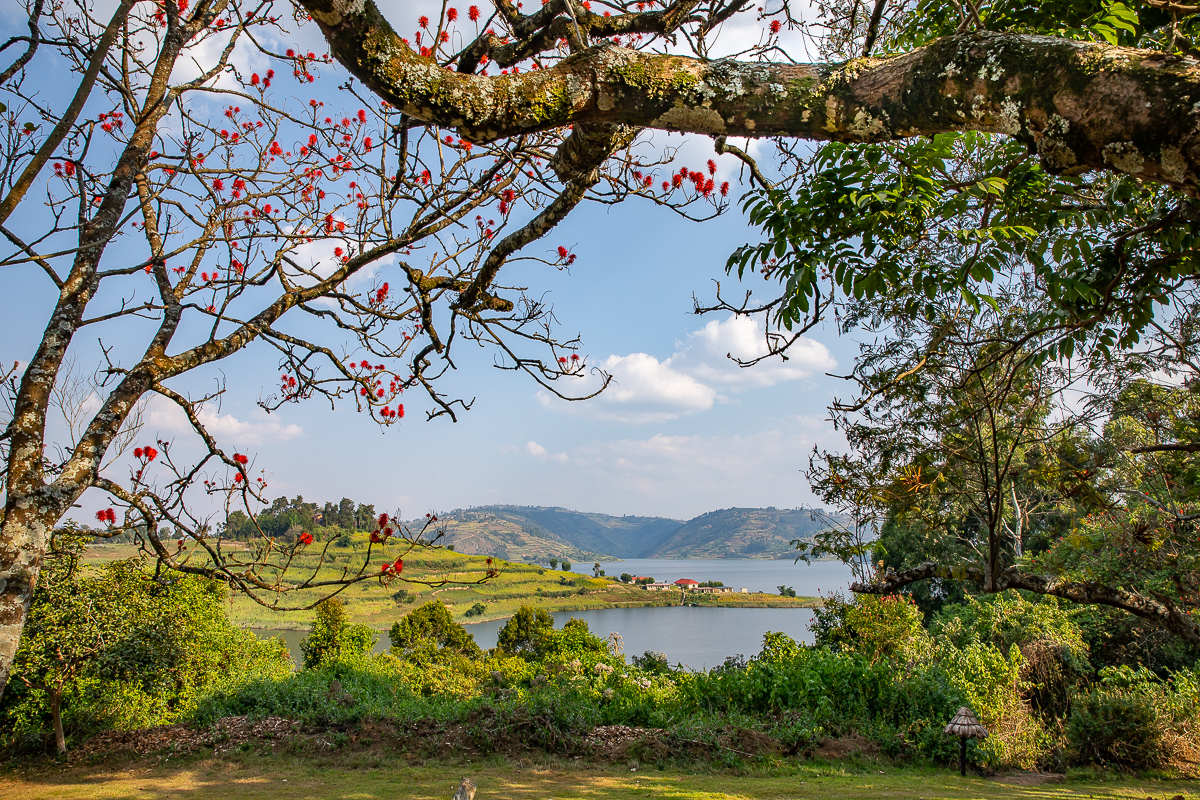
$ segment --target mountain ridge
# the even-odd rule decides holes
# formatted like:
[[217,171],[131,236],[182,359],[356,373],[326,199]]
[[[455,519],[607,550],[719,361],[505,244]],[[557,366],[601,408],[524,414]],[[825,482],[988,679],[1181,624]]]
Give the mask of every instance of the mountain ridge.
[[575,561],[644,558],[780,558],[794,554],[793,539],[807,539],[825,527],[820,509],[734,508],[713,510],[686,521],[664,517],[620,516],[555,507],[494,504],[438,513],[439,525],[444,532],[443,541],[464,554],[492,555],[511,560],[544,561],[552,557]]

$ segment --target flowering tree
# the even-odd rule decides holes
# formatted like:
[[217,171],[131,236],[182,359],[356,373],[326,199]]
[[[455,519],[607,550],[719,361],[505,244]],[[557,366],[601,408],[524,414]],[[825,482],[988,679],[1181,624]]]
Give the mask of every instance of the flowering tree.
[[[542,239],[581,202],[642,200],[697,218],[719,211],[731,187],[716,182],[714,165],[675,165],[673,152],[637,143],[643,127],[711,135],[765,184],[758,167],[724,136],[795,136],[856,142],[969,129],[1010,134],[1054,170],[1115,169],[1193,192],[1198,183],[1192,107],[1199,80],[1190,60],[1098,42],[981,31],[978,13],[959,24],[934,8],[922,40],[904,33],[905,4],[824,3],[825,39],[858,57],[839,64],[796,64],[779,48],[780,36],[799,24],[786,2],[767,13],[742,0],[550,0],[529,14],[509,0],[489,6],[449,6],[394,28],[371,0],[151,0],[71,5],[27,0],[28,28],[2,46],[13,60],[0,73],[4,110],[0,231],[7,243],[0,267],[39,269],[53,304],[36,350],[5,374],[9,411],[3,432],[4,514],[0,529],[0,688],[5,684],[53,526],[89,488],[109,495],[102,536],[131,531],[164,568],[213,575],[257,596],[285,595],[299,588],[336,589],[379,572],[367,566],[391,540],[412,548],[428,542],[435,523],[412,533],[383,518],[361,567],[328,584],[287,570],[303,540],[284,545],[265,537],[244,551],[227,548],[190,501],[200,493],[251,509],[264,495],[265,475],[251,457],[206,430],[200,409],[224,390],[198,395],[180,388],[182,379],[256,345],[278,353],[279,379],[264,408],[316,398],[353,404],[385,427],[402,424],[406,392],[421,391],[428,415],[454,417],[469,404],[437,388],[460,338],[494,347],[500,366],[522,372],[551,391],[587,369],[576,341],[557,338],[547,306],[502,278],[504,266],[522,258],[565,268],[575,254]],[[49,442],[47,430],[72,352],[83,332],[105,344],[93,380],[99,406],[75,418],[70,441]],[[203,452],[190,460],[171,442],[139,439],[138,410],[150,395],[174,404],[188,420]],[[714,60],[717,33],[738,14],[757,20],[759,34],[729,60]],[[203,556],[169,546],[157,532],[164,525],[194,538]],[[358,80],[320,89],[337,60]],[[294,44],[314,21],[329,49]],[[877,41],[891,42],[899,57],[874,58]],[[403,568],[392,552],[383,567],[389,577]],[[121,463],[122,443],[138,445]],[[45,80],[70,71],[73,82]]]

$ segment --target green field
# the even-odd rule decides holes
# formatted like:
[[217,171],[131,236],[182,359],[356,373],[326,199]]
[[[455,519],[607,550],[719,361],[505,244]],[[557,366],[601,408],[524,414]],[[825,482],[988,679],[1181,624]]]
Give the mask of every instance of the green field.
[[269,756],[194,760],[184,763],[122,769],[84,768],[49,770],[28,776],[0,775],[0,793],[8,800],[122,800],[126,798],[238,798],[242,800],[364,800],[406,798],[417,800],[450,800],[461,777],[470,777],[478,786],[477,800],[532,800],[604,798],[608,800],[826,800],[877,800],[881,798],[969,800],[1071,800],[1075,798],[1113,799],[1196,800],[1200,797],[1195,782],[1140,779],[1074,779],[1059,783],[1040,782],[1035,775],[993,779],[974,776],[963,778],[949,772],[875,765],[868,769],[849,770],[837,765],[817,765],[745,775],[631,769],[630,765],[601,766],[557,763],[457,762],[452,764],[412,766],[383,757],[331,765],[310,759]]
[[[435,548],[422,548],[405,555],[402,578],[385,583],[376,577],[348,587],[340,594],[353,621],[381,630],[389,628],[401,615],[430,600],[440,600],[448,607],[456,620],[476,622],[511,617],[522,604],[552,611],[671,605],[681,603],[680,592],[651,592],[608,578],[598,578],[533,565],[498,560],[499,575],[479,584],[486,577],[486,558]],[[361,567],[366,549],[358,536],[353,546],[346,548],[330,547],[320,564],[321,546],[301,550],[293,563],[289,577],[296,581],[316,571],[318,579],[332,579]],[[313,611],[281,611],[267,608],[242,595],[232,595],[228,607],[229,617],[237,624],[247,627],[278,629],[307,629],[312,619]],[[819,604],[821,599],[808,597],[791,598],[761,593],[710,595],[689,593],[688,602],[721,607],[807,607]],[[88,561],[96,562],[136,556],[133,545],[97,545],[88,549]],[[283,606],[298,606],[314,602],[322,595],[313,589],[265,599]],[[485,605],[484,612],[469,619],[465,614],[477,604]],[[368,574],[378,575],[378,566],[368,566]]]

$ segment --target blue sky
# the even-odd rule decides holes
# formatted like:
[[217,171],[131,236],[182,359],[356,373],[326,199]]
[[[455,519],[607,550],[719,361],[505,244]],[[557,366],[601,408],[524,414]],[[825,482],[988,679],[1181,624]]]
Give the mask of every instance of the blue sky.
[[[845,385],[824,373],[847,371],[856,347],[826,327],[795,348],[792,359],[741,370],[724,354],[752,355],[762,337],[750,321],[692,314],[693,293],[704,303],[712,299],[715,279],[736,292],[736,282],[724,275],[724,261],[737,246],[756,237],[734,203],[725,216],[698,225],[644,202],[581,207],[543,243],[549,248],[565,243],[579,258],[568,272],[541,265],[521,266],[508,280],[547,294],[566,335],[580,334],[588,364],[605,366],[616,380],[601,397],[578,404],[553,400],[523,375],[494,369],[490,352],[462,346],[457,353],[458,372],[447,379],[447,390],[477,401],[455,424],[443,419],[425,423],[416,397],[408,398],[409,414],[402,424],[385,431],[348,406],[334,410],[315,400],[266,415],[254,402],[271,391],[278,379],[275,354],[257,346],[181,383],[195,392],[225,380],[229,389],[220,403],[204,410],[210,427],[229,448],[250,453],[270,477],[270,493],[333,501],[346,496],[412,517],[458,507],[495,503],[559,505],[582,510],[686,518],[725,506],[796,506],[815,502],[802,475],[813,445],[836,446],[839,440],[826,419],[826,405]],[[53,302],[53,286],[31,269],[16,266],[0,273],[0,360],[28,359]],[[143,439],[184,437],[180,418],[158,402],[150,404]],[[698,138],[683,143],[684,163],[699,164],[713,156],[711,141]],[[79,364],[94,367],[99,349],[86,331],[77,348]],[[717,158],[721,180],[734,178],[738,162],[729,156]],[[86,497],[82,514],[90,514],[104,498]]]

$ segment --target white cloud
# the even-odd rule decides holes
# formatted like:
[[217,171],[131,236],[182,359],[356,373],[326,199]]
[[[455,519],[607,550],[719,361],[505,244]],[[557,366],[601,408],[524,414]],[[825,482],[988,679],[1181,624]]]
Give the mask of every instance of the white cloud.
[[[201,407],[197,416],[206,429],[224,446],[238,447],[246,445],[260,445],[270,442],[286,441],[302,435],[304,431],[298,424],[285,423],[264,413],[256,414],[257,420],[241,420],[231,414],[222,414],[208,407]],[[172,403],[161,398],[155,398],[150,404],[147,416],[147,426],[152,429],[177,433],[190,433],[192,429],[182,411]]]
[[[747,506],[764,505],[797,506],[818,502],[812,494],[802,473],[813,445],[836,447],[845,442],[817,416],[792,417],[769,429],[742,435],[655,435],[645,438],[628,438],[582,444],[569,450],[570,464],[558,477],[567,485],[588,485],[589,495],[600,507],[619,508],[630,513],[669,514],[686,518],[706,510],[735,505]],[[545,502],[566,502],[559,498],[538,498]]]
[[768,348],[762,325],[754,318],[731,316],[722,321],[712,320],[701,329],[690,334],[684,347],[669,360],[674,367],[708,384],[722,385],[734,391],[770,386],[787,381],[809,378],[816,372],[824,372],[836,366],[836,362],[824,345],[814,340],[801,338],[788,349],[786,362],[775,356],[750,367],[740,367],[733,358],[744,362],[767,355]]
[[[661,422],[711,408],[717,398],[716,390],[673,368],[670,358],[662,362],[647,353],[633,353],[626,356],[611,355],[599,365],[600,370],[612,376],[612,383],[597,397],[583,402],[569,403],[557,399],[545,392],[539,392],[539,399],[543,406],[558,411],[581,414],[608,421],[623,423]],[[598,376],[592,375],[580,379],[591,391],[598,387]]]
[[[709,410],[715,403],[729,401],[720,391],[740,392],[812,377],[816,372],[832,369],[837,364],[824,344],[808,339],[798,340],[789,351],[787,362],[774,357],[749,368],[740,367],[729,355],[744,361],[767,354],[767,346],[760,322],[749,318],[731,316],[723,321],[714,320],[688,335],[672,356],[662,361],[646,353],[633,353],[625,356],[611,355],[599,364],[599,370],[612,376],[612,383],[598,397],[580,402],[565,402],[544,391],[538,393],[539,402],[547,409],[617,423],[658,423]],[[599,376],[592,372],[567,389],[577,395],[585,395],[599,388]]]
[[526,442],[526,449],[528,453],[540,459],[553,461],[561,463],[568,461],[568,456],[563,452],[552,454],[543,446],[533,441]]

